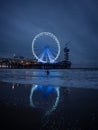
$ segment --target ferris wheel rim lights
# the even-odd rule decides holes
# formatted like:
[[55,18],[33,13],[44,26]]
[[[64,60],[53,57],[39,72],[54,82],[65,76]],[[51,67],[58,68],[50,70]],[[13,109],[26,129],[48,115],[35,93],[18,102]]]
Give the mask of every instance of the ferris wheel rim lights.
[[32,51],[34,56],[37,60],[41,62],[46,63],[45,61],[40,59],[36,54],[34,48],[35,41],[38,40],[36,39],[44,35],[47,36],[48,36],[53,39],[56,43],[58,47],[58,51],[56,57],[51,61],[53,62],[57,60],[60,54],[60,43],[56,36],[53,34],[49,32],[42,32],[38,34],[37,34],[34,38],[32,42]]

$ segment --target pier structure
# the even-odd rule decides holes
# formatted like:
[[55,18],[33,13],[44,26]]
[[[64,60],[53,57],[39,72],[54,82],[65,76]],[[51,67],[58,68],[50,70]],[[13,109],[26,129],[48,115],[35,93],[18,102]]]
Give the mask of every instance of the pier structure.
[[40,62],[36,59],[32,60],[34,59],[25,59],[24,57],[20,58],[22,57],[18,57],[14,56],[13,58],[0,58],[0,68],[16,69],[26,69],[24,68],[31,69],[69,69],[71,67],[71,63],[69,59],[69,48],[66,46],[65,45],[64,52],[64,60],[60,62],[53,62],[55,63],[45,62],[47,63]]
[[27,68],[30,69],[28,68],[35,69],[62,69],[69,68],[69,65],[67,64],[62,63],[64,62],[52,63],[54,64],[50,63],[38,63],[32,60],[28,60],[24,59],[25,60],[18,59],[4,58],[0,58],[0,68],[16,69],[23,69]]
[[63,64],[66,64],[68,69],[69,68],[71,67],[71,63],[69,59],[70,48],[69,50],[68,45],[70,42],[70,41],[66,43],[64,50],[64,59]]

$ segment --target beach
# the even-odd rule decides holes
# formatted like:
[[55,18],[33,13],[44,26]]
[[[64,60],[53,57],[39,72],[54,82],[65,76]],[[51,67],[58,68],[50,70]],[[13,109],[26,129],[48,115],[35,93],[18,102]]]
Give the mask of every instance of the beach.
[[51,70],[48,76],[44,70],[24,69],[0,69],[0,122],[1,120],[0,126],[0,130],[9,129],[22,129],[55,130],[97,130],[98,128],[98,70],[82,69],[57,70]]
[[[14,96],[16,96],[17,95],[16,99],[16,103],[15,100],[12,100],[13,95],[5,95],[8,97],[4,98],[4,96],[1,101],[0,99],[0,118],[1,122],[0,125],[0,129],[35,129],[44,130],[42,129],[49,130],[77,130],[94,130],[98,129],[98,90],[85,88],[73,88],[61,87],[59,91],[60,91],[60,97],[58,105],[55,110],[48,115],[44,115],[45,113],[43,109],[41,108],[32,108],[29,104],[29,95],[30,85],[20,85],[21,89],[23,89],[23,92],[19,92],[20,90],[19,86],[18,85],[18,89],[14,90]],[[3,93],[4,89],[1,89],[2,87],[1,88],[2,84],[5,88],[10,87],[10,90],[8,90],[9,92],[13,91],[10,86],[11,86],[11,83],[0,83],[0,94]],[[20,93],[19,95],[25,94],[25,100],[26,101],[22,101],[23,95],[21,98],[17,94]],[[18,99],[20,100],[20,104],[17,100]],[[23,87],[24,88],[25,88],[26,91],[24,91]],[[26,92],[27,93],[29,94],[26,95]],[[28,99],[28,103],[27,101]]]

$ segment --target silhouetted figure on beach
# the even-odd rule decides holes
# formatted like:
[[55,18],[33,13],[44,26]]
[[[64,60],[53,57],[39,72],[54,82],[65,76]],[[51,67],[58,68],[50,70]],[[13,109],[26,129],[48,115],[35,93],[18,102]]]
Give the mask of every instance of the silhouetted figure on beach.
[[50,72],[47,70],[46,69],[46,73],[48,76]]

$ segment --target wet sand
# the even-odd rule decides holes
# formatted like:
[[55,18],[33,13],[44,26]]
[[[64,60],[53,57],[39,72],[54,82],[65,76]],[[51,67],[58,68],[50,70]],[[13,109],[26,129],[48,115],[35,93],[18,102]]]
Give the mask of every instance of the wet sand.
[[60,90],[60,100],[57,108],[54,112],[47,116],[43,118],[41,111],[38,109],[33,109],[30,107],[20,107],[16,105],[16,106],[12,104],[7,104],[1,101],[0,104],[0,130],[7,129],[13,130],[16,129],[25,129],[44,130],[97,130],[98,128],[98,90],[90,89],[74,88],[70,88],[70,90],[69,90],[66,88],[62,87]]

